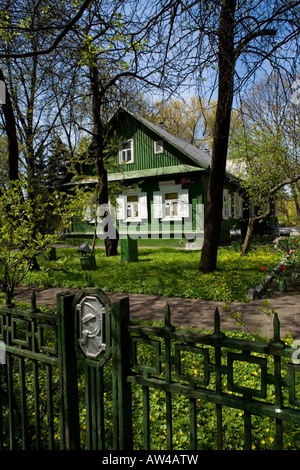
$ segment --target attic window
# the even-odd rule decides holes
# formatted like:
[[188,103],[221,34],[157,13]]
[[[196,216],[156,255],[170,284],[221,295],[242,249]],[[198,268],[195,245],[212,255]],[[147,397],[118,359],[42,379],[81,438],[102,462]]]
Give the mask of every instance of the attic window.
[[163,146],[163,142],[162,140],[160,141],[155,141],[154,144],[154,152],[155,154],[159,154],[163,153],[164,148]]
[[121,145],[121,149],[119,152],[119,162],[120,164],[124,164],[133,163],[134,161],[134,156],[133,141],[131,138],[130,140],[123,141]]

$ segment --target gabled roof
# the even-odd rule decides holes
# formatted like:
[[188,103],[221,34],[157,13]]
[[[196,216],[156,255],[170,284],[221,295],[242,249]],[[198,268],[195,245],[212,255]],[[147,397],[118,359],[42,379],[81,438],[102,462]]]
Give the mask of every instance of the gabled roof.
[[[112,119],[116,116],[121,112],[126,113],[134,118],[140,122],[145,126],[154,132],[163,139],[168,142],[172,145],[179,150],[194,162],[198,166],[203,169],[209,171],[210,168],[212,155],[209,151],[205,151],[187,142],[182,139],[175,136],[169,132],[163,127],[155,124],[137,114],[133,113],[125,107],[120,107],[111,119]],[[231,180],[238,184],[238,178],[232,173],[226,170],[226,177]]]
[[121,112],[125,112],[140,122],[145,126],[154,132],[163,139],[178,149],[183,153],[195,163],[208,170],[211,163],[211,154],[190,144],[182,139],[175,136],[162,127],[151,122],[145,118],[133,113],[127,109],[121,106],[114,116]]
[[[113,126],[113,121],[117,118],[119,114],[124,113],[130,116],[155,133],[157,136],[170,144],[190,159],[191,165],[187,164],[161,168],[128,171],[113,173],[108,172],[108,181],[126,180],[150,177],[153,176],[160,176],[168,174],[183,173],[194,171],[209,171],[211,163],[211,154],[190,144],[187,142],[173,135],[160,125],[156,125],[140,115],[133,113],[124,107],[120,107],[113,115],[109,121]],[[94,184],[97,180],[97,176],[91,176],[82,181],[81,179],[81,183],[90,184],[88,183]],[[227,171],[225,177],[238,184],[238,179],[231,173]],[[72,185],[75,183],[65,181],[65,185]]]

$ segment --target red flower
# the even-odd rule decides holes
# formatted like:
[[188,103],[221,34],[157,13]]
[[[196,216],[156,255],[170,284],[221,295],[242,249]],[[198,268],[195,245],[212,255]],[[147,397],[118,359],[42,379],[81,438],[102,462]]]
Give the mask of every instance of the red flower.
[[263,271],[266,271],[266,267],[262,266],[264,267],[261,267],[262,272]]
[[285,266],[281,266],[280,269],[283,270],[285,269]]

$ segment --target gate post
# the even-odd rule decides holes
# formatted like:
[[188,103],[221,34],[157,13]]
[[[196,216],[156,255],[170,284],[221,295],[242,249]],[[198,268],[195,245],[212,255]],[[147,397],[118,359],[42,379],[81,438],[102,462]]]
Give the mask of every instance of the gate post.
[[68,450],[80,450],[80,433],[79,422],[78,399],[78,391],[77,384],[78,380],[77,371],[77,358],[75,346],[75,322],[73,304],[74,295],[68,294],[58,294],[57,299],[58,335],[58,349],[60,364],[60,388],[62,412],[62,417],[63,423],[61,431],[61,448]]
[[129,298],[127,297],[112,304],[112,350],[113,366],[115,374],[116,386],[115,400],[114,407],[117,411],[117,440],[118,450],[132,450],[132,406],[131,385],[127,380],[128,375],[130,375],[130,335],[128,328],[130,319]]

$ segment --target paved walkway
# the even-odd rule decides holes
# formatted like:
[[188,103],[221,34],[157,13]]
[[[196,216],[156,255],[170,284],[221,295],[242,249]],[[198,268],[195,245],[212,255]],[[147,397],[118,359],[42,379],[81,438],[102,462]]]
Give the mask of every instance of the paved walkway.
[[[253,333],[258,332],[263,336],[268,336],[272,335],[272,322],[267,315],[260,310],[265,300],[257,300],[246,303],[231,303],[228,309],[242,313],[243,320],[247,323],[245,327],[238,326],[233,318],[230,318],[230,312],[225,309],[223,302],[198,300],[146,295],[141,294],[111,293],[106,294],[112,301],[129,296],[131,319],[156,320],[163,320],[165,306],[168,301],[171,312],[171,323],[179,327],[188,328],[194,328],[201,331],[203,329],[213,329],[214,310],[218,306],[221,319],[221,329],[226,330],[242,330]],[[280,329],[282,338],[290,332],[295,340],[300,338],[300,294],[298,295],[270,299],[269,309],[274,308],[278,315],[281,327]],[[79,292],[73,289],[49,288],[36,290],[37,305],[44,305],[55,306],[57,294],[63,292]],[[21,287],[17,292],[15,299],[30,302],[32,289],[28,287]]]

